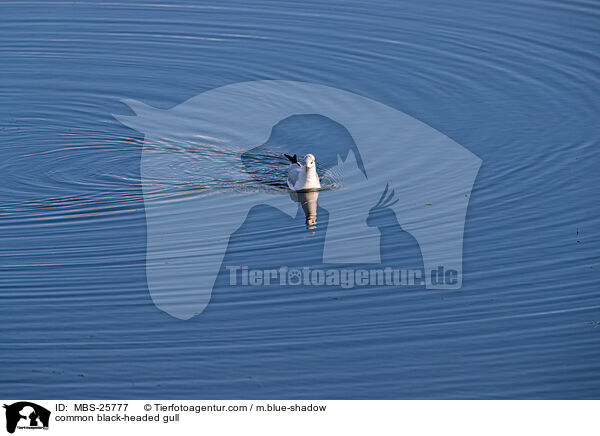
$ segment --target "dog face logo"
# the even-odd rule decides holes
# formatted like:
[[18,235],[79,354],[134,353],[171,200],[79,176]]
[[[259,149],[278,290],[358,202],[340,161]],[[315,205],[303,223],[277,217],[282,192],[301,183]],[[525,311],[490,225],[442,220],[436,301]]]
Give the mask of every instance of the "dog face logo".
[[6,417],[6,428],[9,433],[14,433],[17,428],[22,429],[47,429],[49,426],[49,421],[51,412],[43,407],[31,402],[22,401],[8,405],[4,405]]
[[[426,288],[459,289],[462,285],[463,228],[472,187],[482,160],[440,132],[397,110],[368,98],[327,86],[291,81],[258,81],[233,84],[205,92],[169,110],[160,110],[132,100],[123,101],[135,112],[135,116],[114,115],[119,121],[145,135],[141,161],[141,178],[147,226],[146,271],[149,291],[156,306],[178,319],[188,319],[204,310],[208,304],[232,234],[244,223],[253,207],[266,204],[294,217],[298,210],[298,203],[291,200],[287,192],[250,189],[234,190],[232,185],[253,187],[254,178],[245,169],[241,156],[268,143],[279,124],[299,115],[320,115],[344,127],[355,144],[337,152],[337,162],[328,168],[345,188],[320,193],[318,203],[329,213],[321,262],[330,266],[354,264],[381,265],[380,239],[389,223],[396,223],[416,240],[420,249]],[[449,284],[431,279],[439,267],[452,271],[453,279]],[[309,151],[319,159],[326,151],[324,147]],[[171,192],[178,192],[178,199],[168,198]]]

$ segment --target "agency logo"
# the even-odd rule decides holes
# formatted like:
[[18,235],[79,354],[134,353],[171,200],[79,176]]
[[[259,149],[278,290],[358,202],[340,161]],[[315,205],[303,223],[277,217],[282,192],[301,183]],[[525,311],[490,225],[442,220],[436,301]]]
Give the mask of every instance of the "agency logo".
[[[415,256],[421,264],[402,266],[409,269],[422,268],[423,285],[428,289],[459,289],[462,285],[463,230],[472,187],[481,164],[481,159],[437,130],[387,105],[347,91],[311,83],[275,80],[231,84],[205,92],[168,110],[161,110],[133,100],[123,101],[135,112],[134,116],[114,115],[123,124],[145,134],[141,159],[141,180],[147,226],[146,273],[149,291],[156,306],[176,318],[189,319],[206,308],[221,271],[226,271],[223,262],[230,251],[246,251],[250,260],[257,257],[251,253],[270,241],[269,231],[255,232],[255,238],[232,249],[230,238],[268,206],[280,222],[272,227],[272,232],[303,211],[310,229],[315,226],[317,206],[327,214],[327,224],[318,229],[324,237],[320,252],[311,257],[320,271],[359,265],[369,270],[381,269],[394,250],[399,254],[404,249],[396,243],[397,235],[408,235],[417,247]],[[286,189],[272,189],[271,176],[277,167],[288,168],[284,154],[315,155],[324,179],[330,178],[334,183],[320,182],[325,189],[311,193],[290,192]],[[329,120],[345,130],[348,141],[336,148],[330,137],[315,137],[303,151],[296,136],[282,136],[277,133],[298,118],[315,115]],[[299,256],[294,250],[301,238],[297,238],[287,247],[282,247],[281,259],[290,267]],[[440,267],[448,273],[449,280],[438,280]],[[284,185],[286,175],[277,176]]]
[[6,417],[6,430],[10,433],[14,433],[16,429],[48,429],[50,416],[51,412],[43,407],[31,402],[22,401],[8,405],[4,405]]

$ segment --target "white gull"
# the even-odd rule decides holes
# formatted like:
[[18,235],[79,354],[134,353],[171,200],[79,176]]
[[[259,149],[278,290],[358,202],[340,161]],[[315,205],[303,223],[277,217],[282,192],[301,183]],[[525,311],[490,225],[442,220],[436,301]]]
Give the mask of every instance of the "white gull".
[[300,191],[317,190],[321,188],[319,178],[316,169],[315,157],[311,154],[307,154],[305,158],[305,166],[299,163],[296,155],[292,156],[285,155],[290,161],[288,172],[287,183],[290,189],[296,191]]

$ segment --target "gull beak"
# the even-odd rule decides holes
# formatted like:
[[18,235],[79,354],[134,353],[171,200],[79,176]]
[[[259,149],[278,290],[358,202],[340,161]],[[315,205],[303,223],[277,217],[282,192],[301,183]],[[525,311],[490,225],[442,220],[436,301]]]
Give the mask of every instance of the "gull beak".
[[309,170],[309,168],[307,165],[306,167],[306,172],[310,171]]

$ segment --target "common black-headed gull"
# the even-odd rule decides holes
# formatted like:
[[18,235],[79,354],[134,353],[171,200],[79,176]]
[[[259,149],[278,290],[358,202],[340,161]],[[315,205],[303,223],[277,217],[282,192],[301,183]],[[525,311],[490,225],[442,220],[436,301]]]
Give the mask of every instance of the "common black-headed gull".
[[305,158],[305,166],[303,166],[298,162],[296,154],[295,156],[284,155],[290,160],[290,164],[288,172],[287,183],[291,190],[298,191],[316,190],[322,188],[321,187],[318,175],[316,171],[315,157],[311,154],[307,154]]

